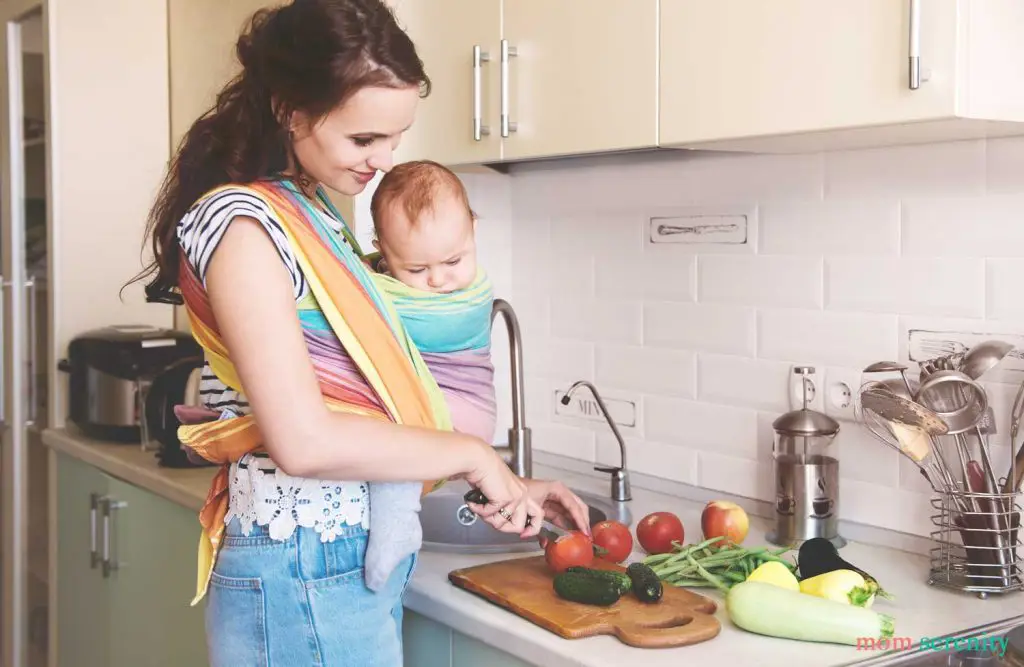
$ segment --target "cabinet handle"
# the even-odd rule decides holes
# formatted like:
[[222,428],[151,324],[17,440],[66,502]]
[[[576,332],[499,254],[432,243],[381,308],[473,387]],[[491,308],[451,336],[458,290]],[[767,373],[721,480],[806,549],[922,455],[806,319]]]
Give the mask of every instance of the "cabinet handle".
[[35,277],[30,277],[25,284],[28,296],[28,304],[29,308],[28,321],[29,348],[30,352],[28,378],[29,392],[28,418],[25,426],[34,426],[37,417],[38,385],[36,374],[38,357],[37,358],[37,281]]
[[97,544],[97,513],[100,503],[106,500],[96,493],[90,493],[90,569],[95,569],[100,562],[99,554]]
[[127,502],[113,500],[109,498],[101,498],[103,513],[103,577],[108,578],[113,571],[119,569],[121,564],[117,561],[116,556],[112,554],[111,539],[112,516],[114,511],[126,508]]
[[909,58],[909,86],[911,90],[915,90],[919,89],[921,82],[920,53],[920,0],[909,0],[910,10]]
[[489,126],[483,124],[482,115],[482,63],[490,61],[489,54],[481,49],[480,45],[474,45],[473,50],[473,137],[475,141],[481,141],[482,137],[490,134],[490,130]]
[[501,132],[501,137],[509,137],[510,133],[517,131],[516,123],[510,121],[509,108],[509,59],[518,55],[516,47],[511,47],[506,39],[501,39],[501,98],[500,102],[501,108],[500,114]]

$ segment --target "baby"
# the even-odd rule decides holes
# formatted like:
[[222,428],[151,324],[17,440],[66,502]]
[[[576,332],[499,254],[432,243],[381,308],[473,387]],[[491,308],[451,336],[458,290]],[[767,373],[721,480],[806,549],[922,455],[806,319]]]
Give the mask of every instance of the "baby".
[[[470,207],[466,190],[454,172],[430,160],[397,164],[381,181],[370,203],[376,236],[374,243],[380,257],[368,258],[378,273],[374,275],[376,286],[389,296],[405,328],[444,395],[455,429],[490,442],[494,432],[496,411],[490,348],[490,328],[493,293],[489,279],[477,265],[475,235],[476,217]],[[419,517],[422,482],[370,483],[370,533],[366,556],[366,586],[379,591],[401,559],[418,550],[423,540]]]

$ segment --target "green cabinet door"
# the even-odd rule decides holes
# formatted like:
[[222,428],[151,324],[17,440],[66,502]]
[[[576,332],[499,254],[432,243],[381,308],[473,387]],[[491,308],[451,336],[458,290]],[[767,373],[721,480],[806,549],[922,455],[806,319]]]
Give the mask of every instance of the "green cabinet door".
[[56,642],[57,664],[61,667],[107,667],[110,663],[111,647],[108,629],[111,617],[111,600],[109,580],[103,578],[101,561],[102,543],[101,513],[97,502],[107,494],[108,478],[98,470],[67,456],[56,454],[57,471],[56,534],[50,537],[56,541],[57,559],[56,587],[57,603],[57,637]]
[[405,608],[403,622],[403,639],[404,667],[531,667],[531,663],[526,662],[494,647],[456,631],[449,627]]
[[200,528],[197,513],[135,486],[116,479],[110,479],[113,569],[111,573],[111,667],[206,667],[208,663],[204,625],[204,605],[189,606],[195,592],[197,551]]

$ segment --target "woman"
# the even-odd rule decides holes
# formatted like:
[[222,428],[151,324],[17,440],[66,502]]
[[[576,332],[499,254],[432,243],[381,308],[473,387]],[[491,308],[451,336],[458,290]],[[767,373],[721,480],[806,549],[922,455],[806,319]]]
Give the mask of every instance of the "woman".
[[151,214],[150,230],[155,258],[146,290],[149,300],[187,304],[193,330],[208,353],[202,386],[208,421],[184,428],[183,440],[206,458],[224,464],[203,514],[205,552],[213,572],[200,571],[198,598],[208,594],[207,633],[212,665],[401,665],[401,599],[416,560],[408,557],[378,592],[368,590],[362,576],[371,513],[365,488],[374,482],[464,479],[491,500],[487,506],[472,506],[495,530],[536,537],[542,518],[588,530],[586,506],[560,483],[518,479],[486,441],[450,430],[429,374],[424,375],[416,350],[403,349],[385,304],[366,299],[373,291],[356,264],[354,242],[320,186],[357,196],[377,173],[391,168],[393,150],[413,121],[420,96],[429,92],[429,82],[413,45],[380,0],[296,0],[290,5],[258,12],[236,46],[243,71],[222,90],[213,109],[195,122],[184,138]]

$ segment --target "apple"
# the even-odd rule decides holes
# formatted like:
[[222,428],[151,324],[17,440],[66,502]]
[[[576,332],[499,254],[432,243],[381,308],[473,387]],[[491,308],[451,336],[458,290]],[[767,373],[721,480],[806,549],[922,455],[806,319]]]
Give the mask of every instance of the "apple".
[[736,545],[741,544],[747,535],[749,527],[749,519],[747,513],[739,506],[732,502],[721,500],[716,500],[708,503],[703,510],[701,517],[701,527],[705,539],[722,537]]

